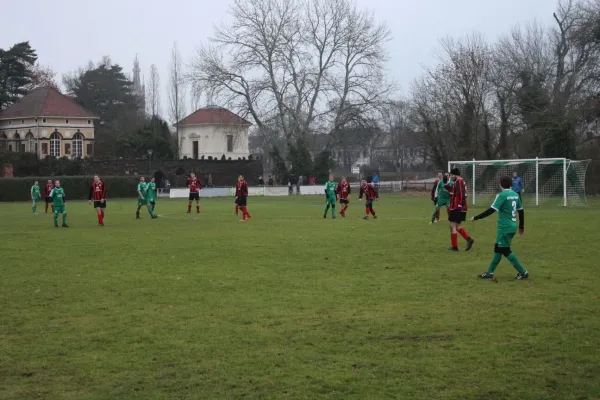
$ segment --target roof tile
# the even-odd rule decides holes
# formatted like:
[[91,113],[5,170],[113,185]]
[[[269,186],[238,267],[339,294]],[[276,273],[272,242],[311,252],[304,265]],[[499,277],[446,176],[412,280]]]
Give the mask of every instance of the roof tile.
[[6,119],[30,117],[56,117],[87,118],[94,119],[98,118],[92,113],[78,104],[71,98],[61,93],[56,89],[51,87],[39,87],[34,89],[18,101],[0,113],[0,119]]
[[177,123],[178,126],[210,124],[229,125],[251,125],[250,122],[227,109],[223,108],[201,108],[183,119]]

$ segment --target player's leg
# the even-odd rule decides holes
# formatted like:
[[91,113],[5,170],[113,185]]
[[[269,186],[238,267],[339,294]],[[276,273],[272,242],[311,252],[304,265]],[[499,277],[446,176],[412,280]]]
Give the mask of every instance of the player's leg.
[[[459,223],[457,227],[457,232],[467,241],[467,245],[465,249],[465,251],[470,251],[474,243],[474,241],[470,236],[464,227],[460,226],[460,223]],[[460,218],[461,220],[460,222],[464,222],[466,219],[466,212],[461,212]]]
[[67,222],[67,212],[66,207],[63,207],[61,211],[62,211],[62,227],[68,227]]
[[47,196],[45,199],[45,213],[49,212],[48,211],[49,201],[47,200],[49,200]]
[[155,207],[156,201],[153,201],[149,204],[151,204],[151,208],[153,213],[155,212]]
[[136,213],[136,219],[140,219],[140,212],[141,208],[143,205],[143,201],[138,197]]
[[458,240],[457,225],[455,221],[455,219],[456,211],[451,211],[450,220],[451,245],[450,251],[458,251]]
[[54,226],[56,227],[60,226],[58,224],[58,218],[59,214],[58,209],[54,209],[54,207],[52,211],[53,213],[53,218]]
[[248,219],[250,219],[252,217],[248,210],[247,205],[247,197],[245,197],[243,201],[243,211]]
[[511,251],[511,246],[515,233],[511,233],[507,234],[502,234],[502,244],[506,250],[505,249],[504,255],[513,266],[518,272],[516,279],[520,280],[528,278],[528,273],[527,271],[520,262],[516,254]]
[[[495,243],[494,250],[494,255],[488,267],[488,271],[477,276],[482,279],[492,279],[494,275],[496,269],[501,260],[503,254],[503,250],[502,249],[498,247],[498,243]],[[498,237],[497,240],[498,242]]]
[[330,200],[331,210],[331,214],[333,219],[337,218],[336,217],[336,198],[334,197],[333,196]]
[[196,210],[198,214],[200,213],[199,198],[199,194],[196,194],[195,196],[196,206]]
[[34,198],[32,201],[32,213],[35,213],[36,211],[36,202]]
[[152,219],[155,219],[156,218],[151,208],[151,206],[149,203],[147,204],[146,205],[148,212]]
[[377,217],[376,213],[373,207],[373,200],[370,200],[368,204],[369,204],[369,210],[375,220]]
[[329,198],[330,197],[326,196],[326,204],[323,215],[323,218],[326,218],[330,207],[330,203]]
[[431,217],[430,225],[431,224],[433,224],[436,220],[436,218],[439,222],[439,209],[440,209],[438,205],[437,204]]

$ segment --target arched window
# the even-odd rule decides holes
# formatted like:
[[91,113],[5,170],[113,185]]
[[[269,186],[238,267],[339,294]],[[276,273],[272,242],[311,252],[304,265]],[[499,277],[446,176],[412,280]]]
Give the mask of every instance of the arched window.
[[25,140],[26,140],[28,144],[28,148],[27,151],[33,153],[37,153],[36,148],[36,144],[35,139],[32,133],[30,132],[29,131],[26,135]]
[[83,142],[84,138],[82,134],[78,132],[73,136],[72,141],[72,156],[76,158],[81,158],[82,156]]
[[13,136],[14,148],[15,153],[16,152],[20,152],[21,150],[21,138],[17,131]]
[[0,135],[0,152],[5,152],[7,148],[7,137],[4,132],[1,132]]
[[61,139],[62,139],[61,135],[57,132],[53,132],[50,137],[50,155],[54,157],[60,157],[61,153]]

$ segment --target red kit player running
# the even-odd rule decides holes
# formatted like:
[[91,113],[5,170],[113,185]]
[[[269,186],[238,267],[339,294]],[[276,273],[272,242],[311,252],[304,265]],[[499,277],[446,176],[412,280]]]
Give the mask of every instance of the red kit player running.
[[88,204],[92,204],[91,203],[93,199],[94,204],[94,208],[96,209],[98,219],[98,223],[100,226],[104,226],[103,220],[105,212],[106,204],[106,188],[104,183],[100,179],[98,175],[94,175],[94,180],[90,188],[89,193],[89,199]]
[[236,211],[236,216],[238,209],[242,211],[242,218],[239,222],[244,222],[252,217],[251,216],[247,209],[248,185],[244,179],[243,175],[239,175],[237,184],[236,189],[235,197]]
[[51,192],[54,187],[52,180],[48,180],[48,181],[45,188],[45,213],[47,213],[49,204],[51,208],[51,210],[52,214],[54,210],[54,208],[52,198],[51,199],[50,194]]
[[342,217],[346,217],[346,211],[349,205],[349,196],[351,192],[350,184],[347,182],[347,178],[344,176],[339,184],[336,189],[339,200],[341,205],[341,209],[340,213]]
[[194,173],[191,173],[189,178],[186,184],[189,188],[189,198],[188,209],[187,213],[191,213],[192,203],[194,199],[196,202],[196,210],[198,214],[200,212],[199,201],[199,192],[202,187],[201,183],[196,177]]
[[468,210],[467,201],[466,184],[460,175],[460,170],[457,168],[453,168],[450,173],[450,179],[454,182],[453,186],[449,183],[445,186],[447,190],[451,192],[450,207],[450,213],[449,218],[451,234],[451,247],[447,250],[455,252],[459,251],[458,246],[458,233],[467,241],[467,246],[464,251],[470,251],[474,243],[474,242],[465,229],[459,225],[466,220],[467,208]]
[[375,220],[377,217],[375,212],[373,208],[373,203],[378,197],[378,193],[375,188],[373,183],[367,183],[366,180],[362,180],[361,185],[359,197],[359,201],[363,201],[361,200],[364,193],[366,197],[366,215],[362,219],[369,220],[369,214],[373,214],[372,215]]

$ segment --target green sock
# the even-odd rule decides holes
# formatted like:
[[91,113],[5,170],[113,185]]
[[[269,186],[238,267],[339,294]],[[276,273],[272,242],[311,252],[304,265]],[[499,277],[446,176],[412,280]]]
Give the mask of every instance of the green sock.
[[151,217],[154,217],[151,207],[148,207],[148,212]]
[[62,224],[65,225],[66,225],[67,218],[67,214],[66,213],[62,215]]
[[431,223],[434,223],[435,220],[437,215],[438,210],[436,207],[432,215],[431,219]]
[[330,207],[330,205],[328,204],[326,204],[325,211],[324,210],[324,215],[326,215]]
[[520,262],[516,254],[515,253],[511,253],[507,258],[511,263],[516,270],[522,274],[524,274],[527,272]]
[[494,253],[494,255],[490,264],[488,268],[488,273],[493,274],[495,270],[500,262],[502,257],[502,254],[498,253]]
[[58,213],[54,213],[53,218],[55,227],[57,224],[58,226]]
[[155,204],[154,201],[151,205],[151,209],[154,214],[155,207]]
[[32,212],[35,213],[36,211],[36,206],[32,206]]
[[336,216],[335,211],[335,205],[332,205],[331,207],[332,213],[332,217],[335,217]]

